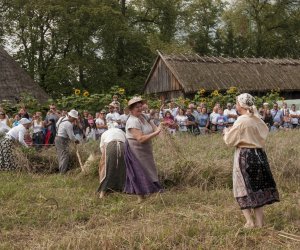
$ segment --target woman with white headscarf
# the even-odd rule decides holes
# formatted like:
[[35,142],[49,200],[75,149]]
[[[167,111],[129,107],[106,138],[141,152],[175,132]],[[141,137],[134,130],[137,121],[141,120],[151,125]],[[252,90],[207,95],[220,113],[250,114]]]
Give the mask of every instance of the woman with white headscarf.
[[14,142],[18,142],[22,145],[26,147],[28,147],[24,139],[25,134],[27,129],[29,129],[31,125],[31,121],[26,118],[22,118],[19,122],[19,125],[10,129],[8,133],[2,138],[0,140],[0,170],[14,170],[18,167],[14,160],[13,151],[13,144]]
[[104,132],[101,136],[100,147],[102,154],[101,160],[99,166],[100,186],[99,184],[98,192],[100,192],[100,198],[103,198],[108,192],[117,191],[121,192],[124,190],[126,175],[126,171],[124,155],[126,138],[125,132],[118,128],[119,124],[117,122],[113,122],[108,124],[108,130]]
[[[246,220],[245,228],[262,227],[264,223],[263,214],[263,206],[269,204],[279,201],[279,195],[269,165],[265,151],[263,150],[269,130],[265,124],[260,118],[254,103],[254,99],[250,94],[244,93],[237,97],[236,109],[240,115],[232,127],[224,129],[224,140],[227,145],[236,147],[234,158],[233,175],[233,189],[234,195],[241,209]],[[254,210],[255,219],[252,218],[251,208]]]

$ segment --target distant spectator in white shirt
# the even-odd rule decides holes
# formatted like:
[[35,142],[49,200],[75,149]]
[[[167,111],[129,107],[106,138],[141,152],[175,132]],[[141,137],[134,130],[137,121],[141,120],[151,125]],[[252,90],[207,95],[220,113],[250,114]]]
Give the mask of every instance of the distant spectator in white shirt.
[[9,124],[9,120],[4,111],[0,111],[0,134],[3,133],[8,132],[10,129]]
[[291,122],[292,128],[297,128],[299,125],[300,111],[297,111],[296,109],[296,105],[294,104],[292,104],[291,107],[289,114],[289,115],[291,118]]
[[213,132],[217,131],[217,118],[220,116],[218,112],[219,108],[216,106],[213,108],[213,112],[210,114],[210,118],[211,130]]
[[109,122],[118,122],[116,123],[120,124],[120,114],[118,112],[118,108],[116,106],[110,105],[109,106],[109,113],[106,114],[106,120],[107,124]]
[[232,126],[233,124],[236,120],[238,116],[236,110],[232,108],[232,104],[231,103],[227,103],[227,109],[224,110],[224,115],[227,116],[228,120],[228,126]]
[[123,111],[125,112],[121,115],[120,116],[120,120],[121,124],[120,125],[120,129],[124,131],[125,132],[126,123],[129,116],[129,111],[128,107],[125,107]]
[[98,117],[95,122],[96,124],[97,130],[97,134],[100,138],[102,134],[107,130],[107,126],[105,116],[105,110],[101,110],[99,114],[99,117]]

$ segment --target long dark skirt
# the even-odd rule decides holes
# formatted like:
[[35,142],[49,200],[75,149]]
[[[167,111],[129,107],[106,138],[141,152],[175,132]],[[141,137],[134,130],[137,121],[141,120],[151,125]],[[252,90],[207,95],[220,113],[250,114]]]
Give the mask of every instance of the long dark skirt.
[[126,174],[124,155],[124,142],[111,141],[106,147],[102,155],[99,171],[100,179],[100,185],[97,192],[103,191],[107,192],[108,191],[122,191],[124,190]]
[[[153,180],[147,171],[146,172],[144,168],[142,165],[143,163],[137,159],[137,158],[131,149],[128,142],[126,142],[125,147],[125,153],[126,173],[125,192],[130,194],[143,195],[154,193],[162,191],[162,188],[158,181],[153,181]],[[138,154],[138,152],[134,153]]]
[[263,149],[243,148],[240,151],[239,160],[239,164],[240,170],[244,180],[247,195],[242,197],[236,197],[238,203],[241,209],[258,208],[268,204],[271,204],[279,201],[279,196],[274,179],[271,172],[268,161],[266,153]]
[[13,141],[10,139],[4,137],[0,139],[0,170],[5,171],[13,170],[17,169],[17,165],[15,162],[13,154]]

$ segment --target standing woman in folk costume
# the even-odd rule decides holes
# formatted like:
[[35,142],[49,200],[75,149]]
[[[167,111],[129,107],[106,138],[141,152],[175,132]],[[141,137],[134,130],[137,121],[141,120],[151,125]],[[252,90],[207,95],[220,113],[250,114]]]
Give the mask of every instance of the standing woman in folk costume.
[[[233,177],[233,189],[234,195],[241,209],[246,220],[245,228],[262,227],[264,223],[263,212],[263,206],[279,201],[279,195],[272,175],[264,148],[266,140],[269,130],[265,123],[261,120],[254,104],[254,98],[249,94],[245,93],[238,96],[236,106],[237,110],[240,115],[232,127],[224,129],[224,140],[227,145],[236,147],[234,156]],[[252,208],[254,212],[255,219],[252,218]]]
[[144,101],[139,97],[133,97],[128,103],[128,107],[131,112],[126,124],[126,136],[127,140],[125,152],[126,174],[125,193],[134,194],[138,195],[139,202],[141,202],[145,195],[161,191],[162,189],[159,183],[156,165],[155,164],[153,154],[151,139],[157,136],[161,132],[161,128],[156,126],[147,116],[142,113],[142,108]]
[[100,147],[102,155],[99,167],[100,185],[97,192],[100,192],[100,198],[103,198],[107,192],[112,191],[118,191],[122,192],[124,189],[126,175],[126,171],[124,155],[125,146],[126,138],[125,132],[118,128],[118,124],[109,123],[108,126],[109,129],[107,131],[103,132],[101,136]]
[[31,125],[31,121],[26,118],[22,118],[19,122],[19,125],[9,130],[9,131],[5,136],[0,139],[0,170],[13,170],[17,169],[18,165],[15,162],[13,152],[12,153],[13,148],[13,144],[14,142],[18,142],[24,146],[27,147],[29,146],[25,143],[24,136],[25,134],[27,129],[29,129]]

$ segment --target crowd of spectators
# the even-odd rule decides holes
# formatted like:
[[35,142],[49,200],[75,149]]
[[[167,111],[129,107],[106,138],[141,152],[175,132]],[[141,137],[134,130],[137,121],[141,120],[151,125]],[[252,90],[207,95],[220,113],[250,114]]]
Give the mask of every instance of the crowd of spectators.
[[[171,134],[180,133],[190,133],[196,135],[200,135],[212,133],[221,133],[225,127],[229,127],[233,125],[239,115],[235,109],[235,105],[228,103],[224,108],[217,102],[211,111],[204,102],[197,105],[190,103],[187,108],[183,108],[176,104],[174,100],[163,102],[163,104],[159,110],[153,109],[149,109],[147,104],[143,104],[142,108],[144,115],[148,116],[156,125],[163,124]],[[25,107],[20,109],[18,113],[9,118],[4,110],[0,109],[0,133],[6,132],[11,128],[17,126],[20,118],[26,118],[32,120],[32,126],[25,138],[26,143],[39,149],[45,146],[53,145],[56,134],[56,123],[60,117],[67,115],[67,111],[57,109],[55,104],[51,104],[44,118],[43,119],[41,111],[34,114],[28,114]],[[125,126],[129,115],[129,111],[127,107],[121,107],[117,96],[114,96],[112,101],[107,107],[94,114],[85,109],[74,123],[74,133],[79,141],[98,140],[101,136],[110,126],[117,127],[125,131]],[[290,107],[284,102],[281,108],[277,103],[265,103],[258,110],[262,120],[265,122],[271,131],[296,129],[300,127],[300,109],[299,111],[294,103]]]

